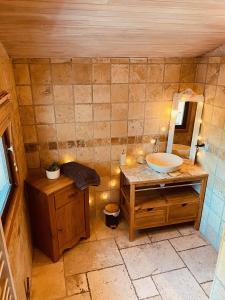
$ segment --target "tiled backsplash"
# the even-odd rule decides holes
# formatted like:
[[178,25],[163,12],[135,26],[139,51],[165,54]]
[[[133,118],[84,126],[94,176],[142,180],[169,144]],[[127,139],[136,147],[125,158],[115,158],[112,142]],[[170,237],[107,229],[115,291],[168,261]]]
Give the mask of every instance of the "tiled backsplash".
[[199,155],[199,160],[207,171],[209,172],[209,177],[201,225],[201,231],[212,244],[218,249],[222,234],[225,222],[225,57],[202,57],[200,69],[201,73],[196,80],[200,84],[205,95],[205,101],[203,115],[203,120],[201,134],[203,140],[209,142],[209,151],[207,152],[202,151]]
[[16,84],[28,166],[33,172],[54,160],[62,162],[75,160],[95,168],[101,177],[101,185],[93,190],[91,199],[96,199],[103,203],[109,199],[118,201],[119,193],[119,175],[118,162],[120,154],[124,148],[130,156],[136,157],[141,153],[152,152],[151,138],[156,136],[160,137],[162,152],[165,148],[173,93],[188,86],[194,79],[196,64],[193,59],[184,59],[174,58],[168,59],[158,58],[154,59],[142,58],[75,58],[71,59],[14,59],[14,67]]

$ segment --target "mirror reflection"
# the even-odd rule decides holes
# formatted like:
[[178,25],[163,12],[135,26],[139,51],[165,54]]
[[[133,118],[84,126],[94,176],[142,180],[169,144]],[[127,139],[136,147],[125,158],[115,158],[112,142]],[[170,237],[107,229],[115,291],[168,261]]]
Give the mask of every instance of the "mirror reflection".
[[177,114],[175,123],[175,127],[173,144],[172,153],[173,153],[180,156],[185,158],[189,158],[192,140],[193,131],[195,122],[195,119],[197,107],[197,102],[183,101],[179,101],[178,104]]

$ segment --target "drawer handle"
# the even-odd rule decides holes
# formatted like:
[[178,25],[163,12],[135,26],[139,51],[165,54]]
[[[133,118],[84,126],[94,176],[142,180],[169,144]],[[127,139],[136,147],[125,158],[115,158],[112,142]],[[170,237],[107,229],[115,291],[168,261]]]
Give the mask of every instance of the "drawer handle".
[[151,211],[155,208],[148,208],[147,211]]
[[183,207],[187,206],[187,203],[183,203],[185,204],[182,204],[182,208]]

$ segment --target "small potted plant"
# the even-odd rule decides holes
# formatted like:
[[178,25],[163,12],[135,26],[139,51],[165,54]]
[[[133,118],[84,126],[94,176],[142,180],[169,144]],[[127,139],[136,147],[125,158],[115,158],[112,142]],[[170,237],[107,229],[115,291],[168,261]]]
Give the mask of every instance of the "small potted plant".
[[56,179],[60,177],[60,167],[58,163],[57,162],[53,162],[52,164],[47,167],[49,168],[46,168],[46,175],[48,179]]

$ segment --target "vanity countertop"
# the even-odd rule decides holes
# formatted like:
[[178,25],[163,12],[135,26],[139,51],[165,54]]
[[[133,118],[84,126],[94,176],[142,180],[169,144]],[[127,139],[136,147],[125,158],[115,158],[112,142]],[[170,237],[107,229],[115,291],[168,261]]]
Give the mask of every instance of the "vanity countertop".
[[208,173],[202,169],[198,164],[192,164],[189,160],[185,160],[180,170],[172,173],[159,173],[153,170],[146,164],[140,164],[136,163],[130,165],[120,166],[121,171],[124,175],[130,184],[148,184],[146,183],[153,184],[159,183],[174,182],[189,181],[201,179],[208,176]]

